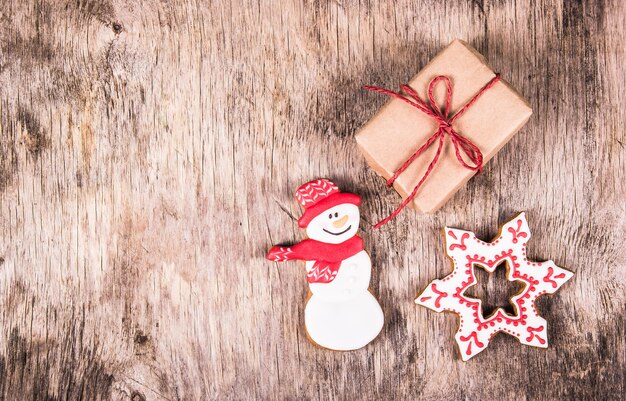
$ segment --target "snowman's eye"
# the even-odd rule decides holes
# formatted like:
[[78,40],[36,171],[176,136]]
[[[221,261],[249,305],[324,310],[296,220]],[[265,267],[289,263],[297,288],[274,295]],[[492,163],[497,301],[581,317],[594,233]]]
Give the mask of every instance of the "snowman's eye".
[[331,219],[332,219],[332,214],[333,213],[329,214],[328,218]]
[[338,212],[337,213],[336,211],[334,215],[336,219],[338,216]]

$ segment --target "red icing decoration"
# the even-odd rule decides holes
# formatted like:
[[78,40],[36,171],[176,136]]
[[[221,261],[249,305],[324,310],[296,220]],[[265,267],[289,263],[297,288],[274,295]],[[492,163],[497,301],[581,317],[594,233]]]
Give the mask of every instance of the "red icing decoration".
[[[464,251],[468,248],[465,244],[465,240],[466,240],[471,237],[468,233],[464,233],[461,238],[461,242],[458,244],[451,244],[449,248],[450,251],[453,251],[455,248],[459,248]],[[455,239],[457,239],[453,232],[451,231],[448,233]]]
[[546,341],[534,333],[539,332],[540,332],[544,330],[544,326],[540,326],[536,328],[531,327],[527,327],[527,332],[528,330],[529,335],[526,339],[526,341],[530,342],[531,341],[535,338],[539,341],[539,343],[543,345],[544,343],[545,345]]
[[298,221],[299,227],[303,228],[307,227],[311,220],[329,208],[344,203],[349,203],[357,205],[361,204],[361,196],[354,194],[341,192],[337,186],[332,181],[325,179],[317,179],[309,182],[301,186],[296,192],[296,198],[305,210],[303,214]]
[[473,339],[476,345],[481,348],[484,347],[484,344],[478,340],[477,333],[477,332],[473,331],[470,335],[466,336],[460,336],[460,340],[464,341],[468,341],[468,346],[466,352],[467,355],[471,355],[471,347],[472,343],[468,340]]
[[554,272],[553,268],[552,267],[548,267],[548,273],[543,279],[543,281],[551,284],[553,288],[557,288],[558,285],[556,281],[550,278]]
[[309,283],[328,283],[333,281],[336,276],[342,261],[364,250],[363,245],[363,241],[359,236],[355,236],[339,244],[330,244],[308,239],[290,247],[274,246],[267,255],[267,259],[273,261],[301,260],[310,261],[315,261],[314,265],[307,275],[307,279]]
[[517,229],[515,229],[511,227],[508,228],[508,231],[512,233],[513,237],[512,241],[515,245],[518,241],[518,238],[527,238],[527,233],[519,231],[521,230],[522,221],[518,219],[517,224]]
[[433,283],[432,286],[432,290],[438,295],[435,301],[435,305],[438,309],[440,307],[440,303],[441,299],[446,297],[449,295],[445,292],[441,292],[437,290],[436,286],[437,285]]

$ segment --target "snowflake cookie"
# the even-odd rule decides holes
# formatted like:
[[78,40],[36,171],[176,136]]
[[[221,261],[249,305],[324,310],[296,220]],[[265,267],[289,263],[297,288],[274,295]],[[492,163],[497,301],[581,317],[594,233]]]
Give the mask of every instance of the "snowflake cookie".
[[[526,259],[526,245],[531,236],[525,215],[521,213],[502,227],[497,237],[491,242],[480,241],[473,232],[445,227],[446,252],[453,264],[453,272],[446,277],[432,281],[424,291],[416,298],[415,302],[437,312],[448,311],[458,314],[460,319],[460,325],[455,337],[461,352],[462,360],[466,361],[485,349],[494,335],[501,331],[516,337],[521,343],[547,349],[547,322],[539,316],[535,307],[535,300],[541,295],[554,293],[567,281],[572,277],[573,273],[555,265],[553,261],[533,262]],[[520,281],[524,286],[522,292],[511,299],[515,311],[515,315],[510,315],[500,308],[486,318],[482,316],[481,301],[465,295],[466,290],[476,283],[474,271],[475,265],[479,265],[491,273],[502,263],[506,263],[508,281]]]

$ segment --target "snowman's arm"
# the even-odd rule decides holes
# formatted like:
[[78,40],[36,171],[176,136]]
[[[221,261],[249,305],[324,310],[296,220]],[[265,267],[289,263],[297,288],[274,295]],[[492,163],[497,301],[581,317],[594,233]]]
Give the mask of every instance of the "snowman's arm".
[[274,261],[287,261],[293,259],[290,257],[294,252],[290,247],[274,246],[270,250],[266,256],[267,260]]

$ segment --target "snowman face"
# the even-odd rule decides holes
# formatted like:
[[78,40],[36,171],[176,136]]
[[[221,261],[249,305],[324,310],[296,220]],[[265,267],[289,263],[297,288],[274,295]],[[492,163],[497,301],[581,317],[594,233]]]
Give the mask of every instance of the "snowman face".
[[306,228],[306,232],[309,238],[326,243],[337,244],[341,243],[354,236],[358,230],[359,226],[360,216],[358,206],[349,203],[345,203],[330,208],[313,219]]

